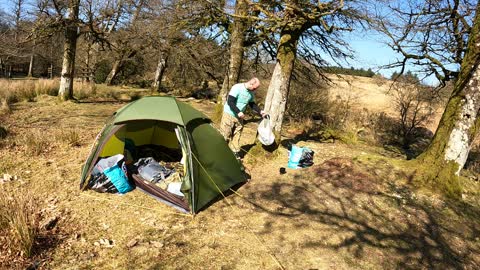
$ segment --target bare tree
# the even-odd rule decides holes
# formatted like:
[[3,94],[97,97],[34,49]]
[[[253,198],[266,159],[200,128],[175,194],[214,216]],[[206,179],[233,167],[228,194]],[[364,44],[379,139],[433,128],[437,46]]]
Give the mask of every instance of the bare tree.
[[428,149],[420,156],[418,161],[427,168],[421,177],[426,182],[440,188],[450,195],[459,196],[461,191],[461,187],[458,181],[458,175],[464,166],[471,148],[474,139],[478,132],[478,128],[480,125],[480,118],[478,114],[480,107],[480,32],[480,2],[477,6],[476,15],[470,32],[468,44],[453,92],[448,102],[434,137]]
[[138,52],[144,49],[149,44],[145,44],[144,33],[141,29],[145,26],[141,22],[143,14],[144,8],[148,4],[148,0],[125,0],[125,12],[126,22],[123,23],[122,28],[118,30],[113,36],[116,40],[111,43],[113,49],[116,55],[113,63],[112,68],[105,81],[107,85],[112,85],[116,77],[123,68],[126,62],[136,56]]
[[389,39],[388,45],[395,51],[400,54],[399,60],[389,64],[385,68],[392,68],[401,67],[400,74],[404,72],[406,65],[410,63],[414,65],[427,77],[433,75],[443,84],[458,77],[459,69],[466,51],[467,40],[472,27],[472,21],[477,1],[463,0],[435,0],[419,1],[409,0],[400,2],[394,2],[388,7],[389,11],[385,13],[385,7],[378,10],[376,15],[371,16],[377,18],[376,28]]
[[236,0],[235,3],[235,15],[233,22],[230,39],[230,49],[229,53],[230,57],[229,62],[224,80],[220,91],[218,97],[218,103],[222,107],[226,100],[227,94],[230,89],[234,84],[238,82],[243,63],[244,51],[245,33],[248,27],[247,21],[246,17],[248,13],[248,4],[246,0]]
[[433,115],[435,102],[437,101],[437,96],[433,88],[421,85],[419,81],[410,77],[402,77],[396,79],[389,92],[393,99],[394,106],[400,118],[399,134],[402,141],[402,145],[404,149],[408,149],[413,141],[416,131],[421,127],[427,125]]
[[[268,90],[265,102],[265,109],[269,114],[274,129],[278,134],[282,126],[287,102],[291,78],[294,67],[294,63],[298,53],[304,60],[318,66],[326,63],[317,51],[322,51],[328,54],[334,59],[344,59],[352,56],[348,45],[341,37],[342,31],[351,31],[352,27],[360,23],[365,19],[360,13],[354,1],[334,1],[320,2],[287,0],[285,1],[249,1],[250,5],[262,15],[256,19],[265,22],[258,27],[265,33],[272,34],[279,34],[278,46],[274,53],[276,60],[275,66]],[[272,46],[264,46],[273,53]]]
[[[58,95],[62,100],[66,100],[73,99],[73,87],[75,64],[76,48],[77,44],[77,40],[79,33],[78,23],[79,17],[80,0],[72,0],[68,2],[67,11],[67,15],[65,19],[64,18],[65,32],[64,49],[60,85]],[[55,2],[57,0],[54,0],[54,4],[59,4]]]
[[154,80],[152,84],[152,87],[155,91],[160,92],[162,87],[162,80],[164,76],[167,65],[168,57],[168,52],[164,52],[160,51],[158,63],[155,71],[155,75]]
[[[444,1],[427,1],[420,7],[413,2],[391,9],[400,15],[390,20],[383,18],[380,22],[381,29],[391,40],[390,45],[405,57],[397,64],[404,67],[408,60],[413,60],[413,64],[422,68],[427,74],[435,74],[442,83],[453,79],[455,85],[433,139],[426,151],[417,158],[417,162],[423,168],[419,174],[420,182],[427,183],[443,191],[448,195],[459,196],[461,192],[458,176],[466,161],[480,123],[478,112],[480,108],[480,92],[478,88],[480,84],[480,45],[479,41],[480,21],[480,4],[476,1],[442,0]],[[409,7],[405,12],[401,7]]]

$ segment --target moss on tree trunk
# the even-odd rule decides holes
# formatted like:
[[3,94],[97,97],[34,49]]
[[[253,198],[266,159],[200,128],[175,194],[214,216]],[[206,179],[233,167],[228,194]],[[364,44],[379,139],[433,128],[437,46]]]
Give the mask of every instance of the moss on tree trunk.
[[418,183],[427,185],[443,192],[448,196],[457,197],[461,196],[461,186],[459,182],[459,173],[465,163],[472,144],[473,140],[477,133],[480,122],[478,115],[480,107],[480,70],[479,66],[480,62],[480,4],[478,4],[473,26],[470,33],[469,41],[466,53],[461,65],[460,74],[454,88],[452,95],[449,100],[434,137],[428,149],[415,161],[419,167],[418,173],[416,178]]
[[[226,101],[227,95],[232,86],[239,81],[241,69],[242,70],[244,49],[245,33],[247,26],[245,18],[235,17],[232,28],[232,32],[230,42],[230,56],[228,68],[220,91],[217,98],[217,102],[213,119],[216,123],[220,121],[223,111],[223,105]],[[248,11],[248,3],[244,0],[237,0],[235,7],[235,14],[241,16],[246,16]]]

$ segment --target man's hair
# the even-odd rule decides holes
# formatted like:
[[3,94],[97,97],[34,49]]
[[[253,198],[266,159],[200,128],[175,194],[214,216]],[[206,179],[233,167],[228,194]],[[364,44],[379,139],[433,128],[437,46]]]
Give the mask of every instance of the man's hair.
[[257,89],[260,85],[260,80],[258,78],[254,77],[252,78],[246,83],[246,87],[251,90],[253,89]]

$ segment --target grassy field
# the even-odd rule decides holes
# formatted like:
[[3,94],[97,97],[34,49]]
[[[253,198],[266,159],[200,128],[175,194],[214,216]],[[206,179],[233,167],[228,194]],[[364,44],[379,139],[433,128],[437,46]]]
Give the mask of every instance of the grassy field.
[[[0,269],[24,269],[28,267],[43,269],[393,269],[480,269],[480,198],[478,181],[463,177],[465,192],[462,201],[450,201],[425,190],[416,190],[409,185],[413,174],[410,164],[384,149],[359,142],[354,144],[301,141],[297,143],[315,150],[315,165],[307,169],[287,170],[286,174],[279,174],[280,167],[286,167],[288,151],[282,147],[281,155],[274,159],[247,155],[246,169],[253,178],[233,194],[209,207],[194,217],[181,214],[137,190],[122,196],[79,191],[80,171],[95,138],[107,118],[116,110],[138,95],[139,90],[126,90],[120,95],[97,97],[109,89],[99,89],[96,99],[61,103],[54,97],[43,95],[30,102],[12,103],[9,113],[0,114],[0,124],[9,134],[0,141],[0,175],[9,174],[13,180],[0,185],[1,195],[7,198],[3,204],[10,205],[15,197],[29,197],[34,203],[26,202],[34,214],[32,222],[37,228],[30,258],[10,240],[13,228],[0,230]],[[213,115],[214,105],[208,101],[184,100],[208,115]],[[249,123],[242,139],[244,146],[254,142],[255,123]],[[292,142],[293,134],[284,133],[284,142]]]

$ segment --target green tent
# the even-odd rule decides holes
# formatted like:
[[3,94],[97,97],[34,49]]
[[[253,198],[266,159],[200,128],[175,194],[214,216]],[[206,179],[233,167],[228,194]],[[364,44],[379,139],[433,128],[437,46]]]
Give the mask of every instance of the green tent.
[[239,163],[219,132],[211,126],[211,122],[206,116],[189,105],[179,101],[172,97],[144,97],[127,105],[115,112],[109,120],[100,134],[83,168],[80,187],[83,190],[89,187],[89,177],[97,161],[103,158],[119,154],[124,154],[128,143],[132,142],[136,147],[144,145],[153,145],[170,149],[176,149],[181,152],[184,170],[182,179],[181,190],[183,197],[172,194],[147,181],[142,181],[134,177],[136,186],[157,199],[186,212],[196,213],[231,187],[246,180],[245,175]]

